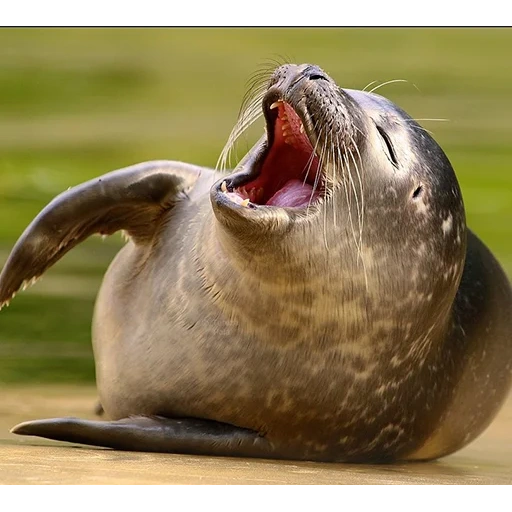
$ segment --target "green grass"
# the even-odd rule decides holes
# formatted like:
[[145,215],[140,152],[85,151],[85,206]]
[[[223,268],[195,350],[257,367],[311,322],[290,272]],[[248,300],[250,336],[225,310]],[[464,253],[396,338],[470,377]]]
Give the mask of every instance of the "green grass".
[[59,296],[42,296],[26,293],[22,300],[15,301],[2,313],[0,353],[0,384],[11,383],[64,382],[89,382],[94,379],[94,366],[89,332],[93,307],[93,297],[88,298]]
[[[66,188],[108,171],[143,160],[169,158],[213,166],[236,119],[247,82],[253,72],[285,60],[318,63],[343,87],[361,89],[374,80],[404,79],[408,82],[390,84],[378,90],[417,118],[444,118],[446,122],[425,122],[452,161],[463,190],[469,224],[490,247],[512,276],[512,69],[507,65],[512,41],[511,29],[245,29],[0,29],[0,261],[0,265],[22,230],[49,200]],[[103,243],[94,237],[67,254],[31,291],[21,295],[0,315],[0,382],[45,381],[85,381],[94,379],[89,336],[93,299],[103,273],[121,244],[118,236]]]
[[67,357],[57,354],[53,354],[48,356],[37,353],[33,356],[29,354],[21,354],[17,357],[7,357],[3,358],[0,376],[0,384],[29,384],[58,383],[62,382],[79,384],[94,382],[95,377],[93,356],[91,351],[90,353],[78,354],[73,354]]

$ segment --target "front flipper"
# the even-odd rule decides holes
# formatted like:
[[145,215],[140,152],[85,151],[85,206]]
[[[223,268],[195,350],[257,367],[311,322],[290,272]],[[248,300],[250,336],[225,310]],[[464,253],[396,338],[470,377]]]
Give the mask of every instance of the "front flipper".
[[136,244],[144,244],[151,241],[165,212],[169,209],[192,188],[203,168],[184,163],[171,161],[153,161],[139,164],[112,172],[72,188],[58,196],[45,207],[26,229],[15,245],[0,275],[0,308],[8,302],[22,286],[39,277],[73,247],[94,233],[108,235],[124,229]]
[[137,416],[115,421],[95,421],[72,418],[61,418],[37,420],[21,423],[10,431],[15,434],[37,436],[55,440],[111,448],[119,450],[221,456],[270,458],[281,458],[275,451],[271,443],[254,431],[208,420],[194,419],[169,419],[161,417],[149,417]]

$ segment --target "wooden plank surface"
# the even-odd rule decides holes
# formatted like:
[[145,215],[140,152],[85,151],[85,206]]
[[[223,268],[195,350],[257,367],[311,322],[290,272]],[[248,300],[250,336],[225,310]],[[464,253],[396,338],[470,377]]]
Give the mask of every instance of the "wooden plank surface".
[[46,441],[41,439],[16,436],[9,433],[10,427],[21,421],[38,418],[58,416],[93,417],[92,411],[95,400],[94,388],[76,387],[45,387],[3,389],[0,404],[0,483],[5,484],[399,484],[512,484],[512,396],[507,402],[497,418],[482,436],[460,452],[433,463],[385,465],[380,466],[284,462],[278,461],[121,452]]

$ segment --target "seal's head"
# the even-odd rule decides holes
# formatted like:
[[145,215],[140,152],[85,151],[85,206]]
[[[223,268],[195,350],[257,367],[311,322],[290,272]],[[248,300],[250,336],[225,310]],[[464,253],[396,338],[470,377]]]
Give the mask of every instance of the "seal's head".
[[[351,283],[360,279],[369,295],[381,300],[392,295],[393,301],[413,302],[425,298],[446,312],[446,305],[452,302],[463,268],[466,236],[464,210],[459,187],[451,165],[442,150],[424,128],[388,99],[372,93],[340,88],[324,71],[313,65],[283,65],[272,73],[262,98],[262,111],[266,121],[266,134],[245,157],[232,174],[218,181],[211,190],[212,204],[219,223],[235,238],[255,236],[258,242],[250,250],[268,253],[269,246],[285,247],[286,257],[299,259],[305,252],[307,261],[315,258],[314,273],[336,265],[335,279],[350,275]],[[238,136],[254,110],[254,103],[241,118],[228,145]],[[436,312],[423,307],[422,312],[436,316]],[[327,250],[319,251],[314,248],[319,246]]]

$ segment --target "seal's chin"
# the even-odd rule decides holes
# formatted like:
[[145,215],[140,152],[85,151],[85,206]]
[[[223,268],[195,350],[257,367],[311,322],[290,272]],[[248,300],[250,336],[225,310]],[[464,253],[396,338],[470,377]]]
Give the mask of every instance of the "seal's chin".
[[280,100],[273,103],[267,112],[268,149],[243,172],[221,183],[221,190],[232,202],[247,207],[264,206],[304,208],[318,201],[323,192],[323,182],[319,166],[319,160],[305,131],[302,121],[290,104]]

